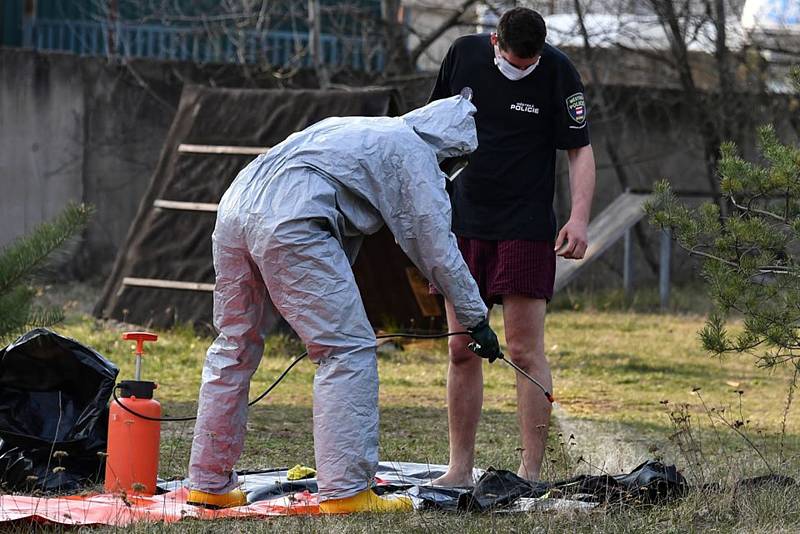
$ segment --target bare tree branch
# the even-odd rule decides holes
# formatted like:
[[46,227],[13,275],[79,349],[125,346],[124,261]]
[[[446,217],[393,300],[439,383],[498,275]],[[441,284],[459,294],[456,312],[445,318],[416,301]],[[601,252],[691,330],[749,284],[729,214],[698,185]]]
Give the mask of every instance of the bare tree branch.
[[[578,20],[580,32],[583,40],[583,49],[586,59],[586,63],[590,72],[592,80],[593,96],[600,108],[605,112],[611,107],[606,100],[605,92],[601,83],[596,61],[594,61],[594,51],[590,41],[584,18],[582,6],[580,0],[573,0],[574,9]],[[631,184],[621,158],[611,137],[606,135],[604,146],[615,171],[622,190],[628,190]],[[635,225],[634,233],[650,270],[654,273],[658,272],[658,263],[651,250],[646,236],[641,225]]]
[[419,42],[410,53],[411,60],[412,64],[415,64],[420,55],[434,42],[449,29],[458,24],[459,20],[466,12],[469,8],[476,4],[478,0],[463,0],[460,6],[444,21]]

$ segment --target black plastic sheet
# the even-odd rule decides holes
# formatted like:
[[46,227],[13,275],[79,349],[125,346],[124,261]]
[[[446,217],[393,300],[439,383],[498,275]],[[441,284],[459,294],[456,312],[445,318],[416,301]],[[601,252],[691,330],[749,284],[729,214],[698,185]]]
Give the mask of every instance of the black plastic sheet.
[[119,369],[94,350],[46,329],[34,329],[0,351],[0,486],[7,491],[26,491],[39,490],[49,492],[73,491],[102,480],[104,473],[104,456],[107,440],[108,403]]

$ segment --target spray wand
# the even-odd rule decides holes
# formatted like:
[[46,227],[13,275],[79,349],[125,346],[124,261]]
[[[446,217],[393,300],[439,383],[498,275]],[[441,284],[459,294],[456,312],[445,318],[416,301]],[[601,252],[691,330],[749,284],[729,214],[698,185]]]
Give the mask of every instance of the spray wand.
[[556,401],[552,394],[539,382],[529,374],[517,365],[510,360],[505,358],[504,354],[501,352],[497,358],[505,362],[515,370],[522,376],[526,378],[540,389],[551,404],[555,404]]

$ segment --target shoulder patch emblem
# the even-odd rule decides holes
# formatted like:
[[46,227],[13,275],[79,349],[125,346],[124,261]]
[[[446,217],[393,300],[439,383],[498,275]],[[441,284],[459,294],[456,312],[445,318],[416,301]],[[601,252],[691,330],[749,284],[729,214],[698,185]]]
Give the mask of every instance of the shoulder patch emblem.
[[586,112],[585,102],[583,93],[579,92],[569,96],[565,99],[568,113],[572,120],[578,124],[582,124],[585,122]]

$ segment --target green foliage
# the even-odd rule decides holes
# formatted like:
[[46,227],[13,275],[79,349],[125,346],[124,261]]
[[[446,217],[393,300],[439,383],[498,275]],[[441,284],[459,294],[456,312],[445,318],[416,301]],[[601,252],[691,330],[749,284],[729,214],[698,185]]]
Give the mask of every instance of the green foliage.
[[[671,229],[680,246],[703,260],[703,275],[715,308],[699,335],[704,347],[713,354],[748,353],[757,356],[759,364],[766,367],[789,361],[800,366],[800,147],[782,143],[772,126],[766,125],[758,130],[759,162],[746,161],[732,142],[723,144],[718,168],[721,190],[730,210],[723,218],[716,203],[708,202],[695,209],[689,209],[677,199],[666,180],[656,185],[654,198],[645,208],[653,225]],[[743,316],[744,329],[733,334],[725,326],[732,314]],[[800,92],[800,70],[795,70],[793,76]]]
[[29,235],[19,239],[0,251],[0,340],[4,340],[30,327],[37,326],[49,326],[60,320],[62,315],[59,309],[45,310],[34,307],[31,302],[35,294],[29,284],[32,276],[45,265],[48,258],[71,238],[85,227],[93,210],[86,205],[71,204],[53,221],[40,224]]

